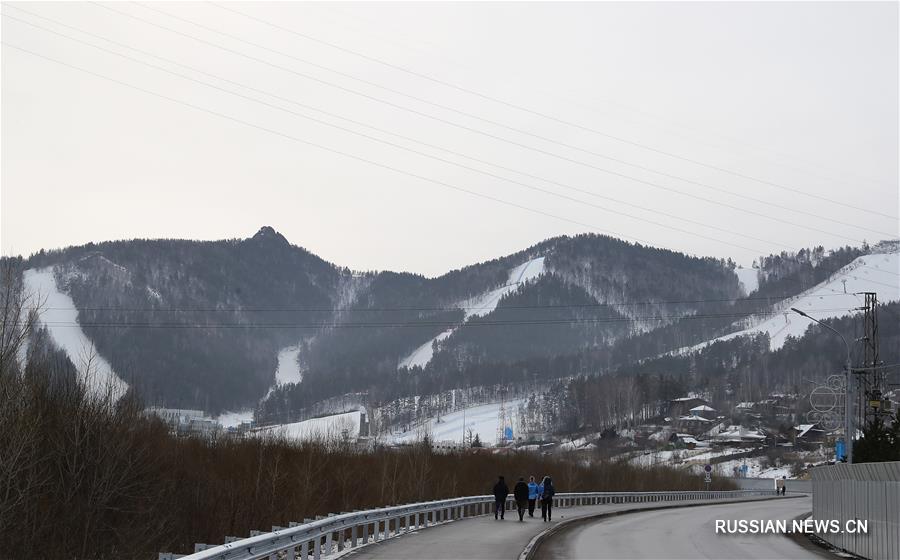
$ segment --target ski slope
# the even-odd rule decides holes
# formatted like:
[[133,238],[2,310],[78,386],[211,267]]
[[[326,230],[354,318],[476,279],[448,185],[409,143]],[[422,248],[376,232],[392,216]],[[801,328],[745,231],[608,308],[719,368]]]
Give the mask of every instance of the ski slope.
[[448,338],[455,330],[455,328],[450,328],[431,339],[417,348],[409,355],[400,360],[398,365],[398,369],[405,368],[411,368],[415,366],[424,367],[430,362],[433,357],[434,352],[434,348],[433,344],[435,341],[439,343]]
[[108,361],[97,353],[93,344],[82,330],[77,320],[78,312],[72,299],[57,288],[53,267],[39,269],[27,269],[23,275],[25,293],[33,294],[40,315],[39,322],[46,327],[54,344],[65,352],[77,370],[80,378],[90,390],[97,394],[105,394],[107,389],[116,400],[123,395],[127,389],[127,384],[119,378]]
[[347,437],[354,442],[359,436],[361,411],[353,411],[292,423],[265,427],[254,431],[256,435],[266,435],[283,436],[289,440],[300,441],[316,439],[337,440]]
[[[499,420],[500,402],[472,407],[447,414],[440,417],[441,422],[437,422],[437,418],[432,418],[422,427],[395,435],[393,439],[397,443],[412,443],[420,440],[427,434],[433,442],[462,442],[467,429],[472,431],[472,436],[478,434],[479,438],[484,445],[497,445],[497,431]],[[509,417],[514,418],[522,399],[504,403]],[[514,436],[518,428],[513,421]]]
[[880,303],[900,301],[900,253],[881,253],[861,256],[835,273],[831,278],[800,294],[780,304],[776,310],[783,313],[768,318],[749,328],[723,336],[687,349],[691,351],[699,350],[717,341],[729,340],[739,336],[769,333],[771,350],[777,350],[783,346],[788,336],[801,337],[813,322],[791,311],[793,306],[819,320],[851,314],[864,303],[864,296],[855,294],[862,292],[876,292]]
[[[482,317],[494,311],[502,298],[518,289],[522,284],[537,278],[545,271],[544,261],[546,257],[539,257],[525,262],[510,270],[506,284],[502,286],[461,302],[451,307],[463,309],[465,314],[464,320],[468,320],[473,317]],[[433,358],[433,344],[436,340],[439,343],[451,336],[455,330],[455,327],[443,332],[416,348],[413,352],[398,361],[398,369],[409,368],[416,366],[424,368]]]

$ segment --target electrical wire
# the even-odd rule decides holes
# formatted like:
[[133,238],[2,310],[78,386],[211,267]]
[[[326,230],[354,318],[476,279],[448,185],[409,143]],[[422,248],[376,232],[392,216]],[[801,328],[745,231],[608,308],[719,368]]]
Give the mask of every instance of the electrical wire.
[[[732,205],[634,177],[559,154],[524,144],[398,104],[262,59],[142,18],[97,2],[90,2],[94,5],[129,18],[192,40],[301,77],[379,103],[451,126],[539,153],[657,189],[675,193],[707,203],[726,207],[736,211],[788,224],[819,233],[840,237],[857,242],[861,240],[840,235],[833,232],[775,218],[763,213]],[[407,97],[479,120],[485,121],[500,127],[511,128],[505,125],[416,97],[327,67],[214,29],[156,8],[139,4],[145,8],[217,33],[258,48],[371,85]],[[780,205],[764,200],[736,193],[673,175],[672,177],[692,184],[795,213],[886,236],[890,234],[853,223],[827,218],[815,213]],[[595,152],[588,153],[626,165],[636,165]],[[543,140],[581,151],[585,150],[538,136]],[[534,136],[529,132],[512,128],[519,133]],[[644,169],[651,172],[660,173],[649,168]]]
[[[498,164],[377,127],[263,90],[213,74],[142,50],[31,12],[16,6],[12,7],[33,16],[119,46],[198,73],[308,109],[373,130],[477,162],[595,197],[699,226],[785,248],[792,249],[789,245],[752,236],[710,224],[635,204],[619,199]],[[7,17],[56,35],[188,80],[304,118],[426,157],[518,185],[531,190],[548,191],[491,173],[427,154],[388,142],[341,127],[255,99],[216,86],[81,40],[46,28],[8,14],[3,14]],[[609,212],[615,212],[624,216],[716,242],[759,253],[764,252],[693,232],[617,211],[604,208],[581,200],[563,196],[564,198]],[[553,196],[562,196],[550,191]]]
[[252,15],[221,3],[213,1],[208,3],[220,9],[226,10],[275,29],[290,33],[329,47],[438,84],[474,96],[561,124],[598,135],[622,143],[686,162],[784,190],[844,207],[897,220],[898,217],[867,208],[860,207],[826,197],[755,177],[701,161],[679,155],[573,122],[465,87],[365,54]]
[[[656,315],[650,316],[561,319],[497,320],[441,321],[355,322],[336,322],[302,323],[291,322],[277,323],[196,323],[152,323],[148,322],[88,321],[80,323],[76,321],[40,321],[44,325],[58,327],[101,328],[195,329],[272,329],[308,329],[383,328],[464,327],[514,326],[634,323],[651,321],[692,320],[727,318],[744,318],[754,316],[778,316],[784,312],[778,311],[763,311],[748,313],[689,314]],[[845,310],[841,308],[817,310],[820,312],[832,312]]]

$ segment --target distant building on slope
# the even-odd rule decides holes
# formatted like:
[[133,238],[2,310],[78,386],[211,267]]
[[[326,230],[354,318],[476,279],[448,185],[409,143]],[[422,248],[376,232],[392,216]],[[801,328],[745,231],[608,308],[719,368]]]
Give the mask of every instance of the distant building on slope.
[[165,422],[169,427],[171,431],[177,435],[204,435],[212,433],[223,428],[220,424],[206,415],[203,411],[191,409],[176,409],[161,407],[148,407],[144,412],[148,415],[156,416]]

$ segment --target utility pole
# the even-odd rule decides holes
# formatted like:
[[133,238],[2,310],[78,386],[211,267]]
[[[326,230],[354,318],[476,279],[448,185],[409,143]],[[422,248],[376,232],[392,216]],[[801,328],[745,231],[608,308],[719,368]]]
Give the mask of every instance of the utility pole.
[[851,349],[844,336],[839,332],[827,324],[810,316],[806,313],[796,308],[791,308],[792,311],[815,322],[838,335],[844,343],[846,350],[845,374],[846,378],[845,407],[845,452],[846,462],[849,464],[853,462],[853,441],[855,434],[855,417],[853,407],[855,401],[853,371],[852,364]]
[[865,299],[864,314],[864,356],[861,371],[858,375],[862,387],[860,417],[865,426],[883,414],[890,413],[883,400],[883,391],[886,384],[885,371],[881,369],[882,363],[879,357],[878,324],[877,315],[877,294],[873,292],[864,292]]

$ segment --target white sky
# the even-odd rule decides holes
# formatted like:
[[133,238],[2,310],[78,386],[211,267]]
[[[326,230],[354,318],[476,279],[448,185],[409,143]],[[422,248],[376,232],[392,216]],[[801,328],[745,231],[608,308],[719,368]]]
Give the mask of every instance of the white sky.
[[[356,269],[408,270],[431,275],[512,252],[551,236],[601,230],[694,254],[730,257],[747,266],[759,254],[821,244],[830,247],[897,235],[898,219],[871,214],[679,160],[476,96],[260,23],[211,4],[104,4],[114,9],[230,49],[231,53],[88,3],[3,3],[3,42],[283,134],[318,143],[418,175],[573,221],[569,222],[481,198],[306,145],[41,59],[4,45],[2,52],[2,180],[0,248],[7,255],[94,241],[140,237],[218,238],[247,237],[264,224],[330,261]],[[232,8],[353,51],[606,134],[798,190],[891,215],[898,215],[898,3],[580,3],[228,4]],[[275,107],[310,116],[595,205],[554,197],[315,123]],[[21,19],[270,103],[271,107],[209,88],[29,26]],[[304,108],[296,102],[555,182],[549,183],[425,147]],[[299,76],[303,74],[513,142],[486,137]],[[281,97],[274,98],[125,49],[124,44]],[[551,139],[543,140],[406,97],[402,93]],[[41,19],[17,8],[117,41],[119,46]],[[687,193],[694,198],[605,173],[589,165]],[[624,213],[705,236],[701,237],[620,215]],[[619,201],[684,218],[694,224],[624,205]],[[771,201],[763,204],[735,197],[733,193]],[[717,187],[720,193],[677,178]]]

